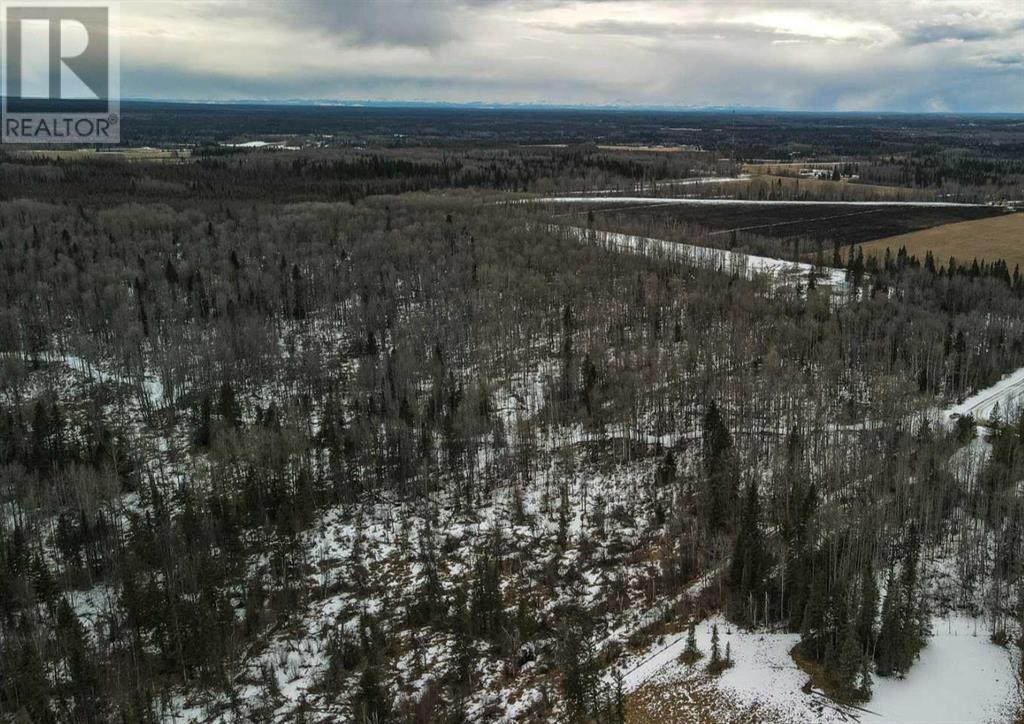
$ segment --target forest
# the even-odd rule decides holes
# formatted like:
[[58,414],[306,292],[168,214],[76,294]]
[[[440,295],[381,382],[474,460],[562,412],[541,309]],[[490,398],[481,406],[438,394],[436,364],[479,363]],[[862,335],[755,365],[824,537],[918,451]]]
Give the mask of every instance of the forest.
[[[738,220],[622,208],[588,213],[529,201],[538,195],[742,174],[744,161],[812,136],[821,156],[856,163],[864,184],[895,185],[920,201],[951,185],[976,204],[1020,197],[1020,164],[993,159],[988,134],[1019,134],[996,121],[972,130],[922,120],[917,151],[891,148],[892,129],[867,119],[829,140],[827,119],[735,119],[733,149],[633,152],[583,144],[594,118],[581,113],[564,148],[546,116],[501,115],[486,142],[474,138],[474,112],[439,141],[427,112],[328,114],[307,118],[310,134],[353,133],[296,150],[244,150],[215,144],[276,131],[248,126],[225,108],[165,129],[158,114],[139,124],[148,141],[192,146],[188,158],[160,161],[0,152],[0,721],[547,721],[640,722],[648,685],[633,673],[668,641],[686,645],[679,666],[714,684],[745,664],[743,631],[792,637],[791,663],[836,713],[871,705],[872,690],[911,673],[944,615],[966,616],[1019,675],[1024,617],[1024,413],[1007,404],[978,419],[941,413],[1024,366],[1024,281],[1001,259],[867,256],[833,223],[788,236],[756,231],[711,239]],[[813,273],[794,285],[581,242],[571,224],[764,253],[843,270],[852,292],[841,297]],[[660,117],[615,116],[620,142],[667,142]],[[1022,717],[1022,689],[1003,678],[1003,718]],[[711,693],[701,720],[731,720]],[[1002,212],[981,206],[921,226]],[[917,224],[899,207],[878,207],[898,225]],[[956,158],[964,133],[977,142],[971,159]],[[379,142],[380,128],[407,134],[401,144]],[[786,720],[763,704],[758,721]]]

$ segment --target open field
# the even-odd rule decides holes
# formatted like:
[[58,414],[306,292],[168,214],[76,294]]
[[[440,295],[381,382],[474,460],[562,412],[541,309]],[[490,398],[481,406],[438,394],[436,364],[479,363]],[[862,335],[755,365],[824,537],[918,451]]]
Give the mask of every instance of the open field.
[[881,256],[888,247],[894,254],[904,245],[909,253],[922,259],[930,249],[938,263],[945,263],[951,255],[962,261],[969,261],[975,258],[991,261],[1004,259],[1011,268],[1018,264],[1024,266],[1024,214],[1016,213],[953,223],[879,239],[863,245],[865,255],[875,254]]
[[191,157],[191,151],[187,149],[174,149],[143,147],[117,148],[98,150],[91,148],[43,149],[34,149],[14,152],[14,155],[29,158],[60,160],[66,161],[102,158],[123,161],[143,161],[154,162],[184,159]]
[[[935,617],[931,622],[933,634],[918,663],[905,678],[874,676],[872,700],[861,705],[842,705],[808,684],[808,677],[790,655],[800,636],[782,632],[751,632],[730,626],[721,618],[696,625],[696,641],[705,658],[690,668],[678,659],[685,646],[685,634],[676,634],[647,669],[628,699],[627,721],[632,723],[669,722],[701,724],[705,722],[776,722],[788,724],[799,722],[993,722],[1002,720],[1011,699],[1005,682],[1012,679],[1012,655],[977,631],[978,620],[963,616]],[[736,665],[717,677],[703,671],[710,646],[710,622],[717,621],[723,642],[729,642]]]
[[700,227],[709,230],[709,236],[722,236],[737,232],[745,232],[779,239],[800,238],[844,245],[863,243],[963,221],[983,220],[1004,215],[998,208],[978,206],[903,206],[782,203],[776,205],[731,203],[733,204],[641,205],[618,208],[611,204],[606,207],[581,207],[577,218],[585,218],[587,211],[592,210],[602,229],[633,232],[644,219],[649,219],[653,227]]
[[597,147],[602,150],[634,152],[657,153],[669,153],[692,152],[700,150],[698,147],[690,145],[670,145],[666,146],[652,145],[605,144],[599,144]]
[[808,161],[790,162],[775,161],[771,162],[743,163],[742,172],[757,175],[775,175],[792,176],[803,169],[814,168],[824,169],[844,165],[844,162],[836,161]]
[[749,183],[752,189],[762,188],[768,193],[785,189],[788,199],[792,197],[793,192],[805,194],[808,198],[839,198],[876,200],[880,199],[903,200],[914,200],[916,191],[907,188],[877,184],[867,184],[848,181],[838,181],[762,173],[756,173]]

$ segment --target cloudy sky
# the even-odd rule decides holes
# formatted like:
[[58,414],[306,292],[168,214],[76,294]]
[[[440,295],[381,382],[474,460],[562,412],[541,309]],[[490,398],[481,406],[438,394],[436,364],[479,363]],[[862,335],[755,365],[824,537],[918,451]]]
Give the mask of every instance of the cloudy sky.
[[812,110],[1000,111],[1024,112],[1024,0],[843,0],[806,0],[788,3],[699,0],[674,2],[523,0],[174,0],[164,1],[121,1],[122,96],[176,99],[303,99],[697,106],[730,105]]

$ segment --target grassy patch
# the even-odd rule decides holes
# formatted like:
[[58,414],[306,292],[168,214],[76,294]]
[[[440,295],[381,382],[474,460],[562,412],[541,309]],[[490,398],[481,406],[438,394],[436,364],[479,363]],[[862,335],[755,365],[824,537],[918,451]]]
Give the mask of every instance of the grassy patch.
[[1011,269],[1019,263],[1024,268],[1024,214],[1016,213],[943,225],[880,239],[862,245],[865,255],[883,256],[887,247],[894,256],[904,245],[909,253],[923,260],[928,250],[933,253],[937,265],[946,265],[951,256],[955,256],[959,263],[970,263],[974,258],[991,262],[1001,259],[1005,260]]

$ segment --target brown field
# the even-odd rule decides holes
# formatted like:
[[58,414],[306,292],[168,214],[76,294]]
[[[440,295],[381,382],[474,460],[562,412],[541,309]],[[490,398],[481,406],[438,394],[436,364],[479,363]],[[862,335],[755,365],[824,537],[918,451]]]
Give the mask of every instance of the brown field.
[[1003,258],[1011,269],[1018,264],[1024,269],[1024,213],[1015,213],[987,218],[948,224],[872,241],[862,245],[864,254],[882,256],[888,247],[894,256],[903,245],[909,253],[923,259],[927,251],[931,250],[938,265],[944,265],[952,255],[960,262],[969,262],[975,259],[992,262]]
[[693,152],[701,150],[697,146],[687,145],[660,146],[619,144],[617,145],[603,145],[599,144],[597,147],[602,150],[622,151],[652,153],[670,153]]

